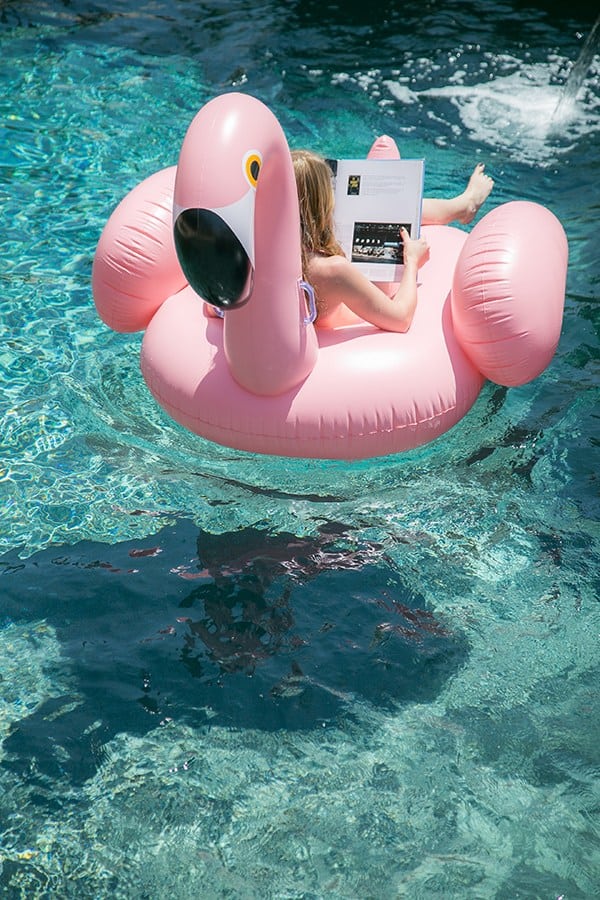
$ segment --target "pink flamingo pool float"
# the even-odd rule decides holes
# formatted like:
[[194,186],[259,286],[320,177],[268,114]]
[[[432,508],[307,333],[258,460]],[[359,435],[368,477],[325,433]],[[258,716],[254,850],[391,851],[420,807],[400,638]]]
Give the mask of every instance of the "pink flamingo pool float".
[[[210,101],[195,115],[183,142],[177,166],[158,171],[133,189],[113,212],[100,238],[93,265],[93,293],[99,316],[113,329],[123,332],[144,330],[140,367],[152,395],[174,420],[206,439],[237,449],[284,456],[353,459],[396,453],[422,445],[448,430],[470,410],[486,379],[505,386],[521,385],[538,376],[550,363],[560,339],[568,253],[565,230],[545,206],[523,200],[501,204],[482,218],[469,234],[452,226],[424,226],[431,257],[419,272],[418,307],[408,334],[388,333],[360,320],[330,328],[314,327],[309,288],[302,281],[298,200],[288,143],[277,119],[263,103],[247,95],[229,92]],[[398,155],[394,144],[378,141],[369,155]]]

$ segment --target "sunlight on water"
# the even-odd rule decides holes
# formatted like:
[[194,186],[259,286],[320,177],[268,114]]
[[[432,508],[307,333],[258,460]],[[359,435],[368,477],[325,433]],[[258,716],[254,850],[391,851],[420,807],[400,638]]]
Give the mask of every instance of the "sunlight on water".
[[[114,17],[74,1],[57,14],[52,4],[8,4],[5,17],[19,26],[3,32],[0,110],[0,198],[3,208],[0,484],[3,524],[0,540],[0,894],[29,898],[257,897],[558,898],[588,900],[598,886],[598,636],[600,632],[597,468],[599,377],[595,191],[600,110],[598,59],[592,59],[560,135],[549,125],[575,56],[565,21],[538,17],[538,45],[526,49],[503,24],[504,4],[491,31],[477,7],[453,1],[419,43],[392,9],[392,26],[324,24],[326,8],[288,35],[277,3],[254,10],[271,26],[254,45],[239,1],[216,4],[195,19],[189,3],[146,4],[137,12],[118,0]],[[492,204],[520,196],[547,204],[568,225],[571,259],[563,334],[554,362],[538,380],[512,391],[487,384],[470,414],[438,442],[407,454],[352,464],[257,457],[210,444],[178,428],[151,399],[139,372],[140,335],[114,335],[98,321],[91,300],[90,271],[96,240],[112,207],[140,179],[173,161],[191,116],[212,94],[241,85],[273,105],[292,143],[348,155],[362,153],[377,132],[393,133],[406,153],[427,156],[427,182],[457,191],[479,153],[497,172]],[[38,29],[21,10],[40,6],[47,25]],[[355,62],[345,49],[363,43]]]

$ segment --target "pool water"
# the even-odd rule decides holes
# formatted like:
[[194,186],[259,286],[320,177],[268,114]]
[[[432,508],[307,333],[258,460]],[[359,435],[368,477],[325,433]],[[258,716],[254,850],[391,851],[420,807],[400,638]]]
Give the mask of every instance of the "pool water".
[[[9,2],[0,8],[0,207],[2,211],[0,391],[0,895],[9,897],[546,898],[600,897],[599,560],[599,273],[596,233],[599,170],[600,58],[596,55],[559,125],[552,117],[594,21],[588,5],[511,0],[482,8],[469,0],[393,5],[391,9],[305,0],[240,2]],[[378,133],[392,133],[406,156],[425,156],[428,195],[457,193],[477,160],[484,161],[496,184],[487,208],[515,198],[542,202],[563,221],[571,248],[564,325],[555,360],[537,381],[515,390],[486,385],[472,411],[447,436],[411,453],[354,463],[272,459],[219,447],[185,432],[156,407],[139,374],[140,335],[116,335],[99,322],[91,299],[90,270],[97,239],[112,208],[141,179],[174,161],[191,116],[212,96],[230,89],[249,91],[277,114],[293,147],[310,146],[330,156],[361,156]]]

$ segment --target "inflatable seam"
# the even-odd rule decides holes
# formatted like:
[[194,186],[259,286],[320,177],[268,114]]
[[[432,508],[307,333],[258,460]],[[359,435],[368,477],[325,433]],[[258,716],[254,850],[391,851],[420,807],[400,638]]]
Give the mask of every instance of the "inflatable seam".
[[[300,435],[298,431],[299,421],[295,421],[292,433],[269,431],[264,429],[251,431],[228,424],[219,423],[196,415],[192,417],[171,401],[162,396],[160,392],[155,389],[155,385],[148,383],[155,400],[159,405],[172,412],[177,421],[185,420],[188,424],[204,426],[215,431],[254,438],[271,440],[275,439],[288,443],[298,443],[339,442],[341,445],[344,441],[368,438],[383,434],[389,434],[419,429],[438,419],[442,419],[456,410],[457,404],[450,405],[418,420],[412,418],[410,422],[395,422],[391,427],[376,428],[368,430],[364,428],[356,433],[350,428],[346,431],[337,427],[334,432],[327,435],[321,419],[320,426],[320,433],[314,436]],[[196,431],[201,436],[202,431]]]

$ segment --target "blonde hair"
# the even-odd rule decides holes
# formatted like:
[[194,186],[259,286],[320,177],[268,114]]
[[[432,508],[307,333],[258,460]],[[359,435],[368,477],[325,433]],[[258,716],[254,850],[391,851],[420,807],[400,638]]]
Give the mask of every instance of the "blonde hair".
[[308,150],[295,150],[291,152],[298,193],[301,229],[302,257],[302,267],[305,278],[310,255],[316,253],[326,256],[345,255],[336,238],[333,229],[333,219],[334,199],[331,170],[323,158]]

